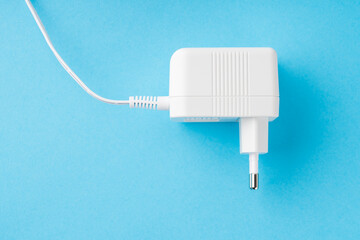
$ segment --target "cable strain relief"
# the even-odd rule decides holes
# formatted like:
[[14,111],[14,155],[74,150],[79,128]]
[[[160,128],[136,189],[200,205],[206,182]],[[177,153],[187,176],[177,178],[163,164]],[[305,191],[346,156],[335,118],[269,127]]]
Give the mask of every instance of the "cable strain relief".
[[157,110],[169,110],[169,97],[165,96],[159,96],[161,97],[153,96],[133,96],[129,97],[129,107],[132,108],[141,108]]

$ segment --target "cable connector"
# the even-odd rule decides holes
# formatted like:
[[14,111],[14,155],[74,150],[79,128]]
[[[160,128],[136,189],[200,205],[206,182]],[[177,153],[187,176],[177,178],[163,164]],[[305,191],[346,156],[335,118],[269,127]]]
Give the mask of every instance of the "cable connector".
[[169,97],[165,96],[158,96],[160,97],[154,96],[134,96],[136,97],[131,96],[130,98],[129,96],[129,107],[132,108],[141,108],[157,110],[169,110],[170,100],[169,102]]

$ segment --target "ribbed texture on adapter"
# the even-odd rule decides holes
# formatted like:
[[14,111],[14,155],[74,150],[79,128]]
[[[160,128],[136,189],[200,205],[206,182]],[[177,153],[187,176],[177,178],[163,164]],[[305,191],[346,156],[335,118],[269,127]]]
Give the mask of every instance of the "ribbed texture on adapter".
[[130,108],[141,108],[159,110],[169,110],[169,97],[165,97],[147,96],[134,96],[136,97],[131,96],[130,98],[129,96],[129,104]]

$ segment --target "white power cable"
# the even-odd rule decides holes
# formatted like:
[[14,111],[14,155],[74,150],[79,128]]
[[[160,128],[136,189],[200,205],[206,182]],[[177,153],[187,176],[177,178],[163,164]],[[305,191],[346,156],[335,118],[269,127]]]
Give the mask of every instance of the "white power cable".
[[80,86],[83,89],[90,95],[95,98],[101,101],[109,104],[122,105],[129,104],[129,101],[125,100],[115,100],[109,99],[102,97],[95,93],[89,88],[86,85],[72,70],[66,63],[58,53],[52,43],[48,34],[45,29],[45,28],[38,15],[30,0],[25,0],[26,3],[31,12],[31,13],[35,20],[45,39],[48,45],[58,61],[69,74]]

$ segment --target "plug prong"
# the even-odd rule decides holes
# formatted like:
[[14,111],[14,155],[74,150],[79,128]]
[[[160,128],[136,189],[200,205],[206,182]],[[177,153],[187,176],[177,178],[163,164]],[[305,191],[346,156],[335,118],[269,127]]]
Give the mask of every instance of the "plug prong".
[[250,180],[250,189],[254,190],[258,189],[258,173],[251,173],[249,174]]
[[250,153],[249,156],[249,177],[250,189],[254,190],[258,189],[259,182],[258,175],[258,153]]

